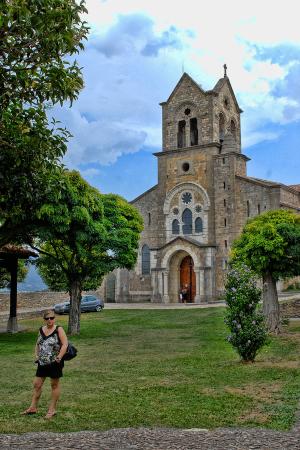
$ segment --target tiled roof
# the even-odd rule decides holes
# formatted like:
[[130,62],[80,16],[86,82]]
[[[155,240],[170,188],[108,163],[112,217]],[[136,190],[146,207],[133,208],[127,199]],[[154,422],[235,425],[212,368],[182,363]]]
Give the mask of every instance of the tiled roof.
[[37,253],[24,247],[22,247],[12,244],[8,244],[3,246],[0,248],[0,256],[4,257],[7,256],[17,256],[17,257],[22,259],[26,259],[30,257],[37,257],[38,255]]

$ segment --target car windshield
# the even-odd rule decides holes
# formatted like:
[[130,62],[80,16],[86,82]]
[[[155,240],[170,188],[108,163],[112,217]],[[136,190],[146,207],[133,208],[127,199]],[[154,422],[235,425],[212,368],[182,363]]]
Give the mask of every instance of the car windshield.
[[83,303],[84,302],[88,302],[96,300],[95,299],[95,297],[91,296],[86,296],[82,298]]

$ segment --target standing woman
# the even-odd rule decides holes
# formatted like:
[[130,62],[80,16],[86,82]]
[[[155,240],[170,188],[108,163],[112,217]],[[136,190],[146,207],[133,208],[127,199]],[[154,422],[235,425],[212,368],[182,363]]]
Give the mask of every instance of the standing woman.
[[51,384],[51,401],[45,418],[50,419],[56,414],[56,405],[60,395],[60,385],[59,380],[63,375],[62,371],[64,363],[62,358],[66,352],[68,344],[68,340],[65,332],[61,326],[56,326],[55,321],[55,314],[54,310],[47,310],[44,314],[45,325],[40,327],[35,349],[35,361],[38,365],[33,385],[34,386],[32,399],[30,407],[21,414],[25,415],[29,415],[37,413],[37,407],[42,391],[43,384],[46,378],[49,377]]

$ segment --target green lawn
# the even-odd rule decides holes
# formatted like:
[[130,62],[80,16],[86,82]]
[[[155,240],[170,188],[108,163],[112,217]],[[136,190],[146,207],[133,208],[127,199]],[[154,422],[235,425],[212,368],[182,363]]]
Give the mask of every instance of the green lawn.
[[[32,356],[37,330],[42,321],[36,319],[20,322],[28,331],[14,335],[0,334],[1,399],[0,414],[0,433],[17,433],[46,430],[59,431],[95,430],[125,427],[156,427],[210,428],[229,426],[257,426],[285,430],[292,426],[300,394],[300,367],[299,362],[300,326],[292,323],[281,337],[275,337],[259,356],[255,364],[242,364],[225,339],[227,333],[223,320],[224,308],[198,309],[188,308],[178,310],[110,310],[82,315],[81,336],[72,339],[79,351],[77,358],[66,363],[62,383],[62,394],[57,416],[50,421],[44,420],[50,393],[49,380],[46,381],[38,415],[24,417],[19,414],[30,404],[31,384],[35,369]],[[58,318],[58,322],[65,326],[68,319],[64,316]]]

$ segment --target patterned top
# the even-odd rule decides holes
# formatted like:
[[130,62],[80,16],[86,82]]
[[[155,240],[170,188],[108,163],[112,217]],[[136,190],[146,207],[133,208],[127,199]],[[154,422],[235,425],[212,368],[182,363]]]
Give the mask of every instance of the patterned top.
[[46,336],[41,326],[39,330],[39,334],[38,336],[37,343],[39,351],[38,361],[40,365],[45,366],[43,365],[48,365],[56,361],[55,359],[59,353],[61,345],[58,333],[58,326],[50,335]]

